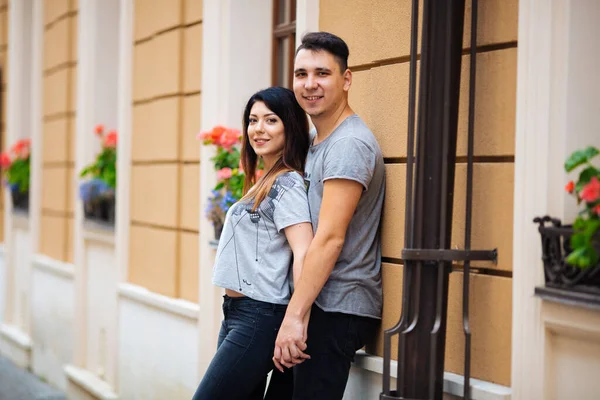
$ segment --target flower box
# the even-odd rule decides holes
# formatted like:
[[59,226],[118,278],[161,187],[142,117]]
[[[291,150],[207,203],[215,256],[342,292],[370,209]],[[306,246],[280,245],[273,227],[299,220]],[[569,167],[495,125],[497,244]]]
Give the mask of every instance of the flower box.
[[16,188],[11,188],[12,205],[14,210],[18,210],[27,212],[29,208],[29,190],[23,192]]
[[31,143],[30,139],[20,139],[11,146],[10,150],[0,154],[0,167],[4,175],[4,180],[7,187],[11,194],[13,209],[20,211],[28,212],[29,206],[30,169]]
[[102,142],[102,148],[94,162],[84,167],[80,174],[80,178],[91,178],[81,183],[79,187],[80,197],[82,201],[84,214],[85,219],[110,225],[114,225],[115,219],[116,164],[117,154],[116,150],[117,140],[117,132],[113,130],[105,134],[105,130],[104,126],[100,124],[95,127],[95,133]]
[[115,197],[114,192],[110,192],[85,201],[83,201],[84,219],[111,225],[114,225],[115,219]]
[[[547,287],[562,289],[586,293],[600,294],[600,262],[584,268],[571,265],[566,261],[567,257],[572,253],[571,238],[574,234],[574,230],[572,226],[568,225],[563,226],[560,220],[546,216],[541,218],[536,218],[534,222],[538,223],[542,246],[542,258],[544,266],[545,283]],[[600,233],[596,232],[592,241],[594,249],[600,253]]]

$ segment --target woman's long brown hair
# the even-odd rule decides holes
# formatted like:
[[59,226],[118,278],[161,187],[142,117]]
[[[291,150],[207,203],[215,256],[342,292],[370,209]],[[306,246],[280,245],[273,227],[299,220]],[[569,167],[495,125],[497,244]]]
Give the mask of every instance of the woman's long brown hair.
[[[304,111],[297,102],[292,91],[281,87],[273,87],[256,92],[249,100],[245,108],[243,116],[243,136],[241,160],[245,175],[242,200],[254,200],[252,211],[255,211],[268,194],[275,181],[280,174],[291,171],[295,171],[303,175],[306,157],[309,147],[309,128],[308,119]],[[252,107],[256,102],[263,102],[267,108],[273,112],[282,120],[284,128],[284,146],[281,156],[274,164],[270,170],[260,178],[255,178],[259,159],[250,143],[248,135],[249,118]],[[251,193],[250,189],[255,186]]]

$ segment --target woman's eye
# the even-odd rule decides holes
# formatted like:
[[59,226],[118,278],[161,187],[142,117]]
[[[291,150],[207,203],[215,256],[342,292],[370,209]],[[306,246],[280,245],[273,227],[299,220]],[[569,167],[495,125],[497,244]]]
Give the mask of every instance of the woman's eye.
[[272,118],[270,119],[269,119],[266,121],[270,123],[273,124],[277,123],[277,119]]
[[257,122],[256,119],[252,118],[249,119],[249,124],[253,124]]

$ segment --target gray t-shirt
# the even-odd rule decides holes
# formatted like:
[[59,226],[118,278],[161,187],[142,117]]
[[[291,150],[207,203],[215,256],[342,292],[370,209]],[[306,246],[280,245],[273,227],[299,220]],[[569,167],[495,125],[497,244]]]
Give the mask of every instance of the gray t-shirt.
[[358,115],[352,115],[344,120],[324,141],[310,147],[305,168],[305,180],[309,181],[308,196],[314,232],[318,232],[318,222],[323,194],[323,183],[330,179],[346,179],[359,182],[364,188],[356,210],[348,227],[344,245],[328,280],[317,298],[316,303],[322,310],[370,317],[381,318],[382,304],[380,225],[382,208],[384,199],[385,175],[384,163],[381,150],[373,134]]
[[253,202],[241,201],[233,204],[227,213],[216,256],[213,274],[213,283],[218,286],[239,292],[253,299],[278,304],[287,304],[291,296],[292,272],[292,252],[283,229],[289,226],[304,222],[311,222],[305,183],[301,175],[296,172],[288,172],[280,175],[276,180],[269,193],[254,212],[252,212]]

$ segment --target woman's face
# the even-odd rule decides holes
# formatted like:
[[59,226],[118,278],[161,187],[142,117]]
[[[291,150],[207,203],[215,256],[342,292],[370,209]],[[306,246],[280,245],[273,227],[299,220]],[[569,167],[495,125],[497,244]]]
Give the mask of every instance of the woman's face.
[[250,112],[248,124],[248,134],[249,142],[257,155],[263,158],[266,167],[270,168],[279,157],[283,151],[285,140],[284,126],[282,120],[261,101],[257,101],[253,105]]

